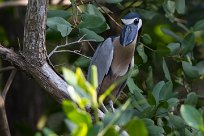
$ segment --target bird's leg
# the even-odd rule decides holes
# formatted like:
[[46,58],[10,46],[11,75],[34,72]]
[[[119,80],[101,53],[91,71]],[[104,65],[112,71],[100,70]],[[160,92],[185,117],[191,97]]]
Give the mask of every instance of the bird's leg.
[[108,111],[108,110],[102,102],[101,106],[102,110],[107,113]]
[[112,112],[115,112],[115,107],[114,109],[113,101],[111,99],[109,102],[110,110],[111,108]]

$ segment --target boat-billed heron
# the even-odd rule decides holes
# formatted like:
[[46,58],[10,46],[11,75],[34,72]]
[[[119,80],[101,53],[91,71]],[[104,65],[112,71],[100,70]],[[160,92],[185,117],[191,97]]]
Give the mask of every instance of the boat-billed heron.
[[[139,32],[141,29],[142,25],[142,21],[140,17],[137,13],[132,12],[128,14],[123,18],[121,20],[124,25],[124,27],[120,35],[120,36],[108,38],[98,47],[95,53],[92,58],[90,65],[96,65],[98,72],[98,81],[99,85],[97,89],[98,93],[98,97],[99,96],[105,92],[112,83],[126,74],[130,69],[130,68],[134,66],[134,53],[136,44],[138,37]],[[112,91],[112,95],[117,98],[122,90],[125,86],[126,82],[125,80],[124,82],[120,84]],[[91,75],[90,77],[91,71],[89,66],[88,77],[87,76],[89,82],[90,80]],[[110,102],[110,98],[106,98],[105,103]]]

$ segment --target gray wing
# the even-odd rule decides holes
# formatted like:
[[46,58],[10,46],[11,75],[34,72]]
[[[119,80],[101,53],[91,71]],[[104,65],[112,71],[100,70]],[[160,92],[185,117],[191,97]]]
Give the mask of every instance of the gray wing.
[[104,77],[108,72],[110,68],[113,57],[113,47],[114,49],[112,42],[112,40],[113,39],[109,38],[107,39],[99,46],[94,54],[94,56],[92,58],[89,68],[87,77],[88,81],[91,81],[91,67],[92,65],[96,65],[98,72],[98,80],[99,86],[102,82]]

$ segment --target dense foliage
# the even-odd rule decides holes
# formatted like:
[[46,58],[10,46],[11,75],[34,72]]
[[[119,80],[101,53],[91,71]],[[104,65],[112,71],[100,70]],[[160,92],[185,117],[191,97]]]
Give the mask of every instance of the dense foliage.
[[[86,40],[91,41],[91,45],[97,42],[101,42],[111,34],[118,35],[118,30],[120,33],[120,18],[130,11],[137,12],[142,16],[143,22],[143,30],[135,54],[135,68],[125,77],[127,80],[127,86],[116,103],[116,112],[106,112],[103,119],[99,119],[97,111],[104,99],[111,91],[117,83],[113,84],[102,96],[97,99],[97,95],[95,91],[97,84],[96,67],[92,68],[93,75],[91,84],[87,82],[83,73],[86,73],[89,62],[89,58],[81,56],[74,60],[70,56],[66,58],[57,54],[51,61],[56,63],[60,60],[69,61],[70,68],[77,72],[73,72],[64,67],[61,69],[65,78],[69,84],[73,85],[73,92],[71,96],[74,101],[64,101],[62,105],[63,113],[59,112],[49,115],[48,120],[43,117],[39,120],[38,127],[42,131],[37,132],[35,136],[45,135],[47,136],[61,134],[65,135],[82,136],[88,135],[92,136],[99,135],[111,136],[124,135],[128,134],[132,136],[158,136],[162,135],[175,136],[183,135],[187,136],[204,135],[204,124],[203,120],[204,110],[203,94],[204,86],[203,78],[204,72],[204,56],[203,52],[204,48],[204,3],[200,0],[189,1],[181,0],[143,0],[136,1],[108,0],[104,3],[96,2],[82,3],[71,0],[72,6],[67,8],[67,10],[63,10],[58,7],[51,7],[48,13],[47,28],[47,35],[48,45],[53,45],[52,41],[63,42],[77,41],[75,39],[80,39],[77,43],[88,48],[88,44],[82,45]],[[86,106],[92,107],[93,111],[92,117],[86,110]],[[75,43],[72,47],[70,43],[70,49],[80,48]],[[80,53],[75,51],[74,53]]]

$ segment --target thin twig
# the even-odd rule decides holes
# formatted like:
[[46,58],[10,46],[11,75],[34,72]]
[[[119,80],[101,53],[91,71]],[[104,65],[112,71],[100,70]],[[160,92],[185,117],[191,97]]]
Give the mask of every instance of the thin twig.
[[107,13],[99,3],[95,0],[94,1],[101,9],[114,23],[121,29],[122,29],[122,27],[119,23],[118,24],[116,20],[115,22],[115,19]]
[[54,48],[48,56],[49,58],[55,53],[56,53],[59,48],[61,48],[69,46],[73,44],[75,44],[84,42],[97,41],[93,39],[87,40],[81,40],[83,39],[85,35],[84,35],[78,40],[67,44],[61,45],[59,45]]
[[79,55],[88,59],[91,59],[85,55],[81,54],[80,51],[76,50],[71,51],[73,50],[60,50],[58,51],[53,52],[56,53],[61,53],[66,52],[73,53]]
[[5,102],[6,95],[10,87],[11,83],[12,83],[14,78],[17,71],[16,69],[13,69],[8,79],[4,88],[2,92],[2,97],[4,100]]
[[0,69],[0,73],[2,73],[6,71],[13,70],[16,68],[12,66],[7,66],[9,67],[5,67]]

